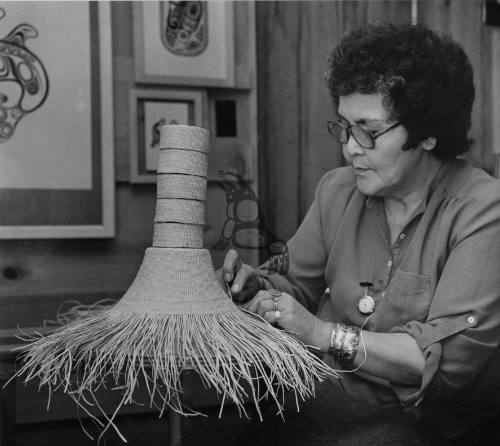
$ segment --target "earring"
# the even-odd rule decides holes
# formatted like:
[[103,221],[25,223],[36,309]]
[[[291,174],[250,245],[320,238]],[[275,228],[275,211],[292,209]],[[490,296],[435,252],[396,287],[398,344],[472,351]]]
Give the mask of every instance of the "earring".
[[434,137],[428,137],[422,141],[422,146],[424,150],[428,151],[433,150],[436,144],[436,138]]

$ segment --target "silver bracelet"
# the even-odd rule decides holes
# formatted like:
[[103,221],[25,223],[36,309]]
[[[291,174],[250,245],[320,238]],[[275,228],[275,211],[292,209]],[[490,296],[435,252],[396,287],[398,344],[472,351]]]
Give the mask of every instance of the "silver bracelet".
[[360,339],[360,329],[355,326],[346,326],[345,324],[333,323],[330,338],[328,353],[331,354],[341,362],[347,364],[351,364],[356,356]]

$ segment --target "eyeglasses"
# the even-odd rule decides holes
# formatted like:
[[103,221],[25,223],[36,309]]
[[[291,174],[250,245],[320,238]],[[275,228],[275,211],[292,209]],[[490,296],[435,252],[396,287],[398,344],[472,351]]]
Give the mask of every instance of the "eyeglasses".
[[391,125],[387,128],[381,131],[373,133],[366,130],[357,124],[350,124],[335,120],[329,120],[327,123],[328,130],[332,137],[342,144],[347,144],[348,141],[351,135],[357,143],[364,149],[373,149],[375,145],[375,140],[379,137],[402,124],[398,122]]

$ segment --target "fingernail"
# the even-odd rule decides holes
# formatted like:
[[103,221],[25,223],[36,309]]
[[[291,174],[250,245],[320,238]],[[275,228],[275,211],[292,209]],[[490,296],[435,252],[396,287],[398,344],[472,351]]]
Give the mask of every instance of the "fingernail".
[[226,282],[230,282],[232,278],[230,273],[226,273],[225,276],[225,280]]
[[231,291],[236,293],[240,291],[240,286],[238,284],[234,284],[236,285],[233,285],[232,289],[233,290]]

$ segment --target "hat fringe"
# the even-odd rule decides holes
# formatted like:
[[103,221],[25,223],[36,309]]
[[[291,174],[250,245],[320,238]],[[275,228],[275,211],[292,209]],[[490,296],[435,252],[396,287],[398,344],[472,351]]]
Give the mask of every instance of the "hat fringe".
[[[191,369],[198,374],[205,387],[214,389],[221,400],[220,413],[226,400],[232,401],[241,413],[248,417],[244,404],[252,402],[261,421],[263,419],[258,403],[263,400],[274,400],[281,414],[285,390],[294,392],[297,401],[314,395],[315,382],[335,373],[291,334],[275,328],[258,316],[244,311],[207,314],[157,314],[125,312],[113,308],[104,310],[94,310],[92,316],[72,323],[47,336],[31,338],[31,344],[23,349],[24,363],[16,375],[23,376],[25,382],[38,378],[41,386],[48,385],[50,392],[61,389],[73,399],[82,410],[104,427],[90,412],[95,406],[108,421],[101,435],[112,426],[124,440],[113,421],[121,406],[134,403],[134,393],[143,381],[149,397],[149,405],[159,410],[161,416],[167,407],[183,415],[197,415],[201,413],[186,406],[182,400],[181,372]],[[111,390],[121,392],[121,399],[112,416],[107,416],[95,399],[94,394],[100,387],[108,387],[111,380]]]

